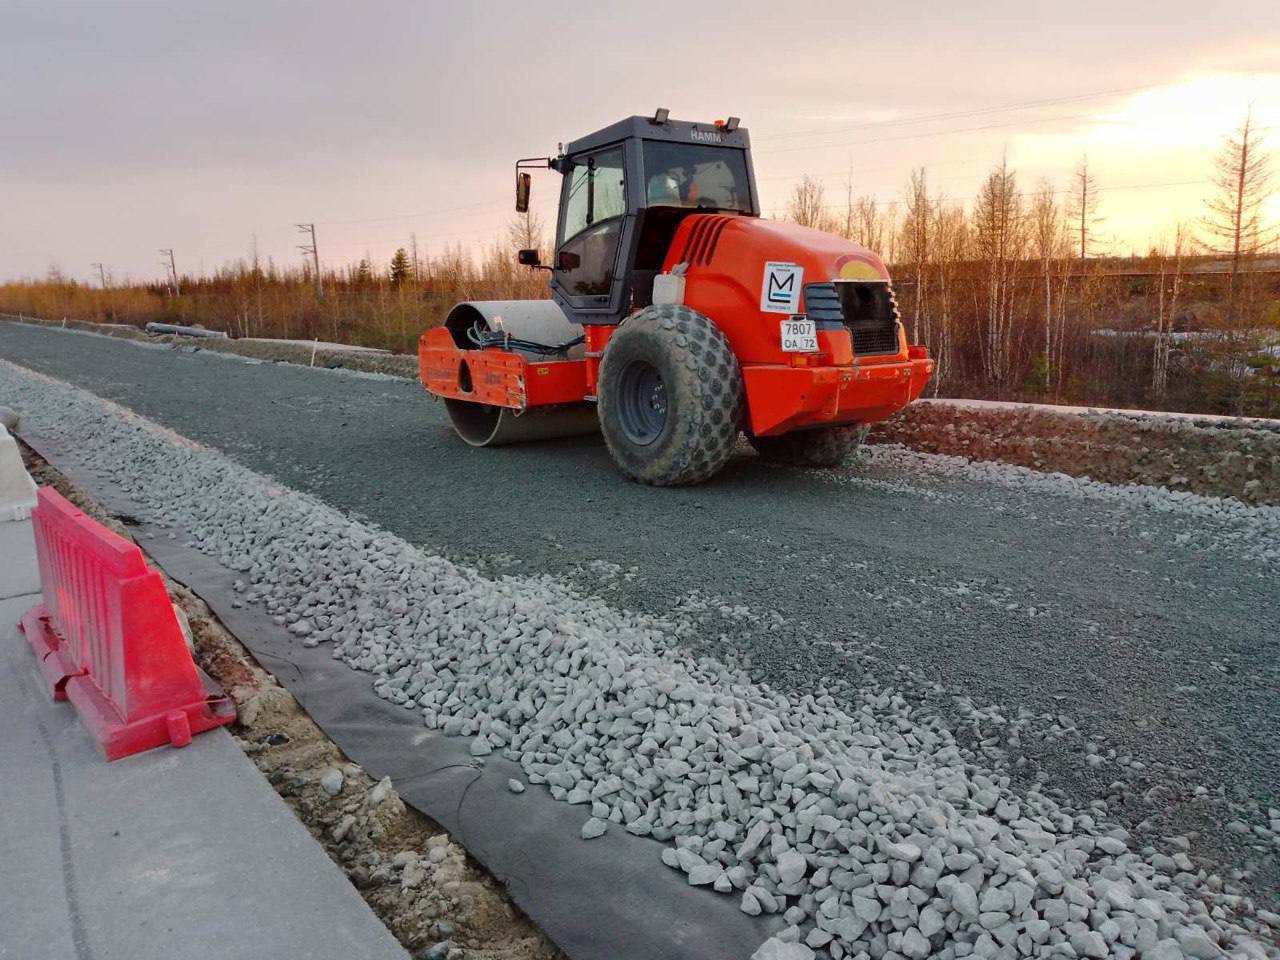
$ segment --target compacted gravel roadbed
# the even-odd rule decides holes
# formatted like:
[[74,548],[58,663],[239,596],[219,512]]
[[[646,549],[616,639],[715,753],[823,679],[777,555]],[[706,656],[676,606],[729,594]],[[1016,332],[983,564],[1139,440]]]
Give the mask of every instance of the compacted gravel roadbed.
[[0,323],[0,358],[92,391],[436,555],[463,562],[492,577],[551,575],[620,609],[699,624],[677,636],[685,654],[717,658],[785,695],[827,690],[837,698],[884,687],[941,718],[957,741],[998,768],[1070,806],[1120,824],[1173,870],[1188,847],[1210,888],[1233,884],[1273,911],[1280,885],[1280,638],[1280,510],[1141,487],[1119,487],[880,446],[840,471],[772,469],[744,450],[714,483],[687,490],[656,490],[627,483],[615,473],[599,440],[573,440],[490,450],[473,450],[454,438],[442,410],[414,382],[145,347],[84,334]]

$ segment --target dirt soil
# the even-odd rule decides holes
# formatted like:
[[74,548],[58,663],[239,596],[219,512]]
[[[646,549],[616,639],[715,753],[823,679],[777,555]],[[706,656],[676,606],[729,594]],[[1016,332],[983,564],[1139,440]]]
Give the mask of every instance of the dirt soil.
[[1280,431],[1222,422],[1127,416],[1111,413],[1060,413],[1040,408],[980,409],[931,402],[914,404],[871,430],[867,442],[899,443],[923,452],[1002,462],[1111,483],[1156,485],[1203,495],[1234,497],[1253,504],[1280,504]]
[[[564,956],[509,900],[500,886],[434,821],[402,802],[388,778],[377,782],[358,765],[349,761],[299,705],[223,626],[199,596],[165,576],[170,596],[189,625],[199,666],[219,683],[237,706],[237,721],[230,729],[236,741],[415,960],[563,960]],[[130,540],[129,518],[112,516],[20,441],[24,464],[38,485],[53,487],[91,517]]]

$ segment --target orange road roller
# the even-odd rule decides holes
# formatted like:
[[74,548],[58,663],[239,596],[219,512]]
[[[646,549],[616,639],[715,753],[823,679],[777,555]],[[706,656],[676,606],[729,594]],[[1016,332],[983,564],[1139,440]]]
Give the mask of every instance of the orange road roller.
[[694,484],[711,478],[726,464],[742,431],[763,458],[787,463],[835,466],[860,442],[869,424],[889,417],[919,396],[934,370],[926,346],[908,344],[885,265],[876,254],[846,239],[790,223],[762,219],[747,130],[735,118],[709,123],[677,121],[661,109],[652,117],[631,117],[570,144],[555,157],[516,161],[516,211],[527,212],[534,168],[550,170],[562,177],[553,263],[543,264],[538,250],[519,250],[520,264],[549,272],[550,300],[460,302],[442,324],[423,333],[419,346],[420,379],[431,394],[444,399],[456,433],[469,444],[487,446],[600,431],[619,470],[633,481],[662,486]]

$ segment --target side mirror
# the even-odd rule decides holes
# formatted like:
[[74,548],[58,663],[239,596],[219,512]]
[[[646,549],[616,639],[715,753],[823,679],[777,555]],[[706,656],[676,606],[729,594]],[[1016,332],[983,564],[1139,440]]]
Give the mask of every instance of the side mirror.
[[557,269],[563,271],[571,271],[578,268],[581,263],[581,256],[576,253],[568,251],[563,251],[558,255],[557,264]]
[[519,264],[530,267],[537,267],[541,265],[540,260],[540,255],[538,249],[520,249],[517,255],[517,259]]
[[516,211],[522,213],[527,212],[529,208],[529,204],[531,189],[531,175],[526,172],[517,172],[516,191]]

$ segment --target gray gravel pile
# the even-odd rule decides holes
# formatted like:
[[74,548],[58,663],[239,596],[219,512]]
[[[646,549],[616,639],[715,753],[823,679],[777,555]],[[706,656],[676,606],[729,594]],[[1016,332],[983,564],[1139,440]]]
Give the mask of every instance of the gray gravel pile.
[[1069,414],[1034,405],[979,408],[938,402],[917,403],[872,429],[869,442],[899,443],[924,452],[996,461],[1109,482],[1150,484],[1212,496],[1230,496],[1252,503],[1280,504],[1280,430],[1177,418],[1127,416],[1116,413]]
[[662,841],[661,857],[689,883],[736,897],[743,912],[778,916],[779,932],[756,955],[761,958],[1089,957],[1156,958],[1275,955],[1277,917],[1202,877],[1185,853],[1162,859],[1130,846],[1128,834],[1085,811],[1069,810],[1035,788],[1015,789],[1007,773],[975,763],[941,721],[921,717],[899,693],[883,688],[788,696],[711,657],[693,658],[683,651],[692,623],[627,613],[577,593],[555,578],[485,577],[355,521],[93,396],[6,364],[0,368],[0,402],[20,402],[31,430],[77,442],[83,463],[128,492],[146,519],[184,530],[198,548],[239,572],[243,603],[260,603],[304,645],[331,644],[334,657],[370,674],[378,694],[420,714],[427,725],[467,739],[478,764],[495,752],[521,764],[527,781],[582,809],[585,840],[616,829]]

